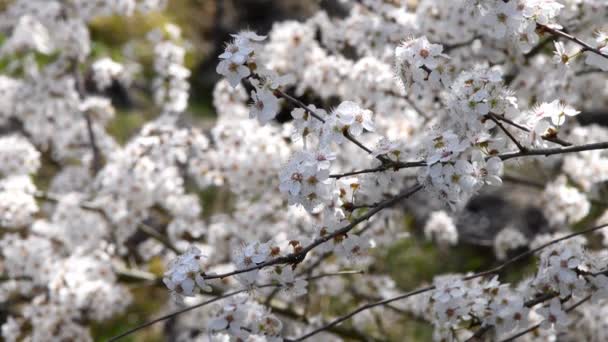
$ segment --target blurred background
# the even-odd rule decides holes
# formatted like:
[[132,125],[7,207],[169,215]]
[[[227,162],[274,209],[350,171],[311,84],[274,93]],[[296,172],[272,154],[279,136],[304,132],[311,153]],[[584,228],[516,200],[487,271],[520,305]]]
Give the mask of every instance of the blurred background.
[[[307,18],[322,7],[332,16],[344,16],[349,10],[337,0],[170,0],[167,11],[130,17],[106,17],[95,20],[91,27],[95,54],[110,56],[119,61],[127,42],[144,39],[151,30],[172,22],[180,27],[184,38],[188,42],[187,67],[192,71],[190,103],[184,119],[186,124],[210,128],[213,124],[215,116],[212,101],[212,90],[219,77],[215,71],[219,55],[230,35],[242,29],[250,29],[265,35],[275,22],[290,19],[297,20]],[[386,251],[382,251],[383,260],[375,266],[379,271],[390,273],[400,289],[407,291],[433,279],[433,275],[486,269],[498,264],[493,252],[493,236],[509,222],[530,234],[538,233],[535,229],[546,226],[542,213],[531,204],[520,200],[535,198],[526,193],[527,189],[511,183],[507,198],[487,195],[474,199],[458,220],[459,230],[466,231],[467,226],[479,226],[483,220],[485,236],[464,235],[458,246],[440,249],[424,238],[419,222],[424,222],[421,217],[409,217],[403,224],[413,238],[403,240]],[[146,84],[137,85],[127,91],[117,82],[107,91],[117,109],[117,115],[108,130],[121,142],[125,142],[149,119],[157,115]],[[94,327],[93,335],[97,341],[103,341],[136,325],[159,316],[168,296],[164,286],[154,287],[133,283],[134,302],[123,316]],[[431,340],[432,328],[428,323],[404,318],[402,324],[387,327],[386,336],[395,341],[422,341]],[[171,319],[164,324],[159,324],[128,337],[125,341],[160,341],[171,340]],[[229,194],[217,190],[210,193],[202,193],[205,215],[221,212],[230,201]],[[525,259],[518,268],[520,273],[509,273],[511,278],[503,280],[516,282],[534,269],[534,263]],[[136,46],[138,56],[144,56],[144,72],[151,72],[152,52]],[[344,303],[333,303],[330,313],[338,315],[351,309]],[[150,272],[161,275],[164,265],[160,261],[150,264]],[[599,214],[606,205],[593,207]],[[580,120],[592,120],[588,114]],[[588,222],[581,222],[579,226],[585,226]]]

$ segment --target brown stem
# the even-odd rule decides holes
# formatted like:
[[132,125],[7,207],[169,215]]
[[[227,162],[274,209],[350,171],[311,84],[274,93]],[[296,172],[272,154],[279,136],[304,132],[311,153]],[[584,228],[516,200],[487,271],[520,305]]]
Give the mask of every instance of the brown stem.
[[550,27],[546,25],[540,24],[537,23],[537,28],[541,29],[541,30],[571,41],[581,46],[583,50],[581,51],[588,51],[608,59],[608,54],[601,52],[600,49],[592,47],[591,45],[572,35],[558,29]]
[[205,275],[205,279],[219,279],[275,265],[282,264],[290,264],[295,265],[303,261],[309,252],[318,246],[335,238],[346,234],[359,224],[367,220],[379,212],[385,209],[393,206],[402,200],[408,198],[423,188],[423,185],[416,185],[387,200],[383,201],[360,217],[356,218],[355,220],[346,226],[328,235],[318,238],[299,251],[282,257],[275,258],[257,265],[221,274]]
[[509,138],[518,148],[521,152],[524,152],[528,149],[524,147],[511,133],[511,132],[506,129],[502,123],[498,120],[496,115],[492,113],[489,113],[487,117],[495,123]]

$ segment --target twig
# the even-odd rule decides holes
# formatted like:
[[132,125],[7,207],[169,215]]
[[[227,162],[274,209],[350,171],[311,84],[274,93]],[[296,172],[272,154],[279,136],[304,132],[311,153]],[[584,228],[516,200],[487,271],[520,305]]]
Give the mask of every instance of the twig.
[[346,177],[348,177],[356,175],[369,173],[382,172],[387,170],[388,168],[385,166],[380,166],[375,168],[365,169],[339,174],[332,174],[328,177],[338,179]]
[[[526,132],[530,132],[530,129],[504,117],[504,116],[491,113],[496,119],[504,122],[510,125]],[[552,142],[563,146],[573,146],[571,145],[573,144],[563,140],[556,137],[544,137],[543,135],[542,139],[546,141]]]
[[[91,167],[94,176],[100,171],[103,166],[102,156],[99,148],[97,144],[96,137],[94,131],[92,118],[88,112],[84,112],[88,136],[93,156]],[[79,99],[86,97],[86,89],[82,75],[79,69],[79,64],[77,61],[73,61],[72,69],[77,91],[79,95]]]
[[[578,152],[602,149],[608,149],[608,142],[602,142],[598,143],[595,143],[564,147],[558,148],[530,149],[524,151],[512,152],[495,155],[503,160],[515,158],[531,156],[539,156],[543,155],[545,156]],[[379,167],[349,172],[341,174],[333,174],[329,177],[338,179],[343,177],[360,174],[379,172],[385,171],[391,169],[395,171],[404,168],[421,167],[427,165],[425,161],[416,161],[412,162],[395,162],[391,164],[385,165]]]
[[[177,316],[186,312],[190,311],[226,298],[228,298],[252,290],[248,287],[243,289],[234,291],[224,294],[203,302],[171,313],[150,321],[144,323],[109,339],[107,342],[113,342],[123,338],[147,327],[159,322],[176,317]],[[361,274],[363,271],[342,271],[344,272],[326,273],[308,278],[305,280],[312,281],[326,277],[348,275],[357,274]],[[280,284],[266,284],[257,286],[255,288],[282,287],[282,285]]]
[[404,168],[410,168],[426,166],[426,161],[414,161],[412,162],[394,162],[390,163],[374,168],[365,169],[348,172],[340,174],[332,174],[328,177],[338,179],[355,175],[369,173],[381,172],[389,170],[397,171]]
[[[235,295],[249,291],[249,289],[242,289],[236,291],[230,292],[195,305],[187,307],[150,321],[135,327],[109,339],[108,342],[112,342],[117,341],[140,330],[159,322],[175,317],[183,313],[188,312],[195,309]],[[259,287],[267,287],[274,286],[276,285],[267,285]]]
[[275,94],[287,100],[298,107],[302,108],[303,109],[309,114],[316,119],[322,123],[325,123],[325,119],[324,119],[318,114],[313,110],[311,109],[304,103],[298,99],[286,93],[279,89],[275,89]]
[[523,152],[527,151],[527,148],[522,145],[521,144],[502,124],[498,119],[496,115],[492,113],[488,113],[488,118],[494,122],[509,138],[518,148],[521,152]]
[[555,28],[550,27],[546,25],[540,24],[537,23],[537,28],[550,33],[556,36],[558,36],[571,41],[581,46],[582,48],[582,52],[588,51],[608,59],[608,54],[604,53],[597,48],[592,47],[591,45],[572,35]]
[[346,234],[359,224],[367,220],[379,212],[396,204],[402,200],[408,198],[423,188],[423,185],[417,185],[387,200],[383,201],[360,217],[357,218],[352,222],[346,226],[328,235],[318,238],[302,249],[298,252],[290,254],[286,256],[275,258],[257,265],[221,274],[205,275],[204,279],[214,279],[223,278],[279,264],[297,264],[304,260],[309,252],[318,246],[335,238]]
[[[298,107],[302,108],[314,118],[318,120],[323,123],[325,123],[325,119],[323,119],[320,115],[310,108],[304,103],[298,99],[290,95],[279,89],[274,90],[274,94],[285,99]],[[359,140],[351,136],[348,132],[344,132],[344,137],[369,154],[373,154],[373,151],[360,142]],[[391,160],[381,155],[375,157],[384,164],[391,163]]]
[[[369,336],[365,335],[360,331],[356,329],[348,329],[341,327],[333,327],[327,331],[339,336],[359,341],[365,341],[363,342],[374,341],[382,341],[384,340]],[[267,305],[271,308],[272,312],[291,319],[302,322],[306,324],[310,324],[310,321],[300,314],[291,309],[285,307],[281,307],[276,305]]]
[[313,336],[323,331],[333,327],[338,324],[352,317],[361,312],[372,308],[378,306],[384,305],[394,301],[400,300],[414,295],[432,290],[436,287],[431,286],[404,294],[400,296],[372,303],[362,306],[346,315],[339,318],[329,323],[302,336],[295,339],[284,339],[284,341],[292,342],[301,341]]
[[[173,243],[153,228],[146,224],[142,222],[138,228],[142,232],[148,236],[155,239],[166,247],[170,249],[177,254],[182,253]],[[110,224],[112,224],[112,221],[103,208],[87,202],[81,202],[77,204],[81,209],[89,211],[94,212],[100,215]],[[60,198],[56,195],[39,191],[34,194],[35,198],[53,203],[59,203]]]
[[604,149],[608,149],[608,142],[602,142],[598,143],[594,143],[582,145],[574,146],[553,148],[537,149],[531,149],[524,152],[513,152],[496,155],[504,161],[509,159],[527,156],[543,155],[546,156],[560,154],[579,152],[593,150]]
[[572,233],[557,239],[553,240],[542,245],[536,248],[523,253],[516,256],[510,259],[504,263],[492,269],[482,272],[463,278],[463,280],[469,280],[477,278],[495,274],[501,271],[508,266],[514,263],[538,252],[542,250],[547,247],[555,244],[572,238],[578,236],[585,235],[604,228],[608,227],[608,223],[601,225],[597,226],[578,232]]

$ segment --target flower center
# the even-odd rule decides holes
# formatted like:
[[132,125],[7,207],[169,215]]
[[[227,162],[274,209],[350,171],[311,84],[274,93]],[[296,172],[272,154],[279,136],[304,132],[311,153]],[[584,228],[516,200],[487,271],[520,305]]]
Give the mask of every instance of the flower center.
[[303,179],[303,175],[300,173],[293,173],[291,177],[292,180],[297,182],[301,182]]

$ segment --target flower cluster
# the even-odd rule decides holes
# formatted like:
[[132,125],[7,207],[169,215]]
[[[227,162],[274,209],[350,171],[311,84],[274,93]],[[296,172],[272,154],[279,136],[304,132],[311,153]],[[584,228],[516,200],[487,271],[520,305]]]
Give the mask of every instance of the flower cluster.
[[280,173],[280,190],[288,195],[290,203],[302,204],[306,209],[311,211],[320,209],[324,202],[328,200],[330,194],[329,179],[329,170],[330,164],[326,155],[312,153],[307,151],[300,151],[293,155],[289,162]]
[[[474,144],[493,142],[488,131],[495,126],[494,122],[488,119],[488,114],[513,118],[518,114],[517,101],[513,94],[503,86],[502,74],[500,70],[480,68],[460,73],[451,85],[451,89],[447,103],[450,109],[449,113],[455,127],[459,127],[461,135],[466,137]],[[504,132],[496,132],[500,134]]]
[[453,71],[453,67],[449,65],[449,57],[442,53],[444,47],[440,44],[430,44],[426,37],[423,37],[415,39],[407,40],[395,49],[395,56],[397,72],[406,88],[415,94],[421,93],[424,88],[439,89],[450,84]]
[[269,312],[262,306],[248,299],[247,295],[233,297],[229,302],[220,307],[215,316],[208,324],[208,329],[214,336],[227,338],[230,336],[243,340],[256,340],[260,339],[266,341],[274,342],[282,341],[281,334],[283,327],[283,323],[274,315]]
[[212,290],[206,283],[201,273],[202,273],[200,260],[202,256],[202,252],[197,248],[192,246],[184,254],[180,255],[168,265],[168,270],[164,273],[163,281],[168,288],[174,293],[179,296],[193,296],[200,289],[207,291]]
[[480,9],[482,16],[482,22],[487,30],[488,34],[495,38],[506,38],[514,42],[522,51],[527,52],[531,50],[539,41],[539,37],[536,31],[537,24],[546,25],[554,24],[554,21],[564,6],[560,2],[553,0],[536,0],[506,1],[492,0],[490,1],[476,1]]
[[454,208],[464,204],[471,197],[481,189],[484,184],[495,185],[502,184],[501,176],[503,172],[503,163],[499,157],[485,157],[480,150],[470,146],[469,142],[461,139],[451,131],[447,131],[441,134],[427,136],[423,144],[423,152],[428,166],[422,169],[419,173],[418,178],[421,183],[429,185],[434,193]]
[[[523,329],[538,322],[543,328],[561,332],[572,322],[566,313],[566,302],[572,302],[572,298],[582,298],[589,295],[598,300],[606,299],[608,278],[600,272],[597,263],[593,261],[594,256],[584,251],[580,242],[571,239],[569,242],[554,245],[544,250],[540,256],[539,270],[533,278],[524,280],[519,286],[513,288],[506,284],[501,284],[496,277],[486,281],[476,279],[465,281],[459,276],[447,276],[437,277],[434,282],[436,289],[420,303],[430,308],[430,315],[435,325],[435,339],[460,337],[469,338],[471,333],[461,329],[467,322],[476,321],[482,326],[493,326],[498,339],[504,338],[517,329]],[[546,303],[537,299],[547,295]]]
[[181,46],[173,42],[181,39],[181,33],[178,27],[169,24],[165,29],[168,39],[162,39],[163,33],[155,34],[151,34],[150,36],[154,45],[154,51],[155,55],[154,66],[156,77],[153,82],[154,94],[155,101],[162,109],[164,113],[169,114],[181,113],[185,110],[188,104],[189,92],[190,86],[187,80],[190,75],[190,71],[184,67],[185,49]]
[[370,110],[364,109],[354,102],[346,101],[340,104],[326,119],[321,130],[320,136],[323,147],[335,143],[340,144],[347,140],[345,137],[347,134],[354,137],[358,137],[365,131],[374,132],[374,126],[371,119],[372,113]]
[[533,145],[544,145],[542,138],[554,136],[557,134],[559,127],[565,123],[566,118],[578,115],[580,112],[558,100],[555,100],[549,103],[542,103],[533,108],[523,121],[530,128],[530,132],[528,141]]
[[232,87],[238,86],[242,80],[250,76],[254,67],[255,59],[255,51],[258,43],[266,39],[266,37],[257,35],[253,32],[248,31],[244,31],[240,33],[233,35],[234,40],[226,46],[225,52],[218,57],[222,60],[217,67],[217,72],[225,77],[229,82]]

